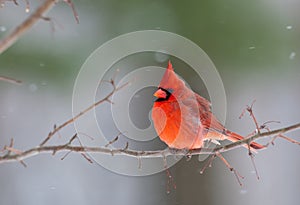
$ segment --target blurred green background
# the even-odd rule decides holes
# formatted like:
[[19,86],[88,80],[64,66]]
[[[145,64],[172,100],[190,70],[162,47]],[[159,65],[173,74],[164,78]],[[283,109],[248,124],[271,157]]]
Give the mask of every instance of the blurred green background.
[[[20,149],[36,146],[52,128],[54,124],[60,124],[72,116],[72,90],[78,72],[88,56],[97,48],[109,40],[122,34],[134,31],[151,29],[169,31],[185,37],[194,42],[209,55],[221,75],[227,95],[227,127],[244,135],[254,130],[254,125],[250,118],[237,119],[244,107],[255,99],[254,112],[261,123],[270,120],[280,120],[281,124],[270,124],[273,129],[299,122],[300,80],[299,56],[300,50],[300,16],[299,12],[300,2],[295,0],[229,1],[216,0],[206,1],[119,1],[115,0],[97,1],[93,0],[79,1],[74,2],[81,23],[77,24],[67,3],[59,2],[46,16],[53,18],[54,30],[50,23],[42,20],[5,52],[0,55],[0,74],[22,80],[25,83],[19,86],[0,81],[0,146],[7,144],[12,136],[15,140],[15,146]],[[115,174],[99,166],[91,165],[78,154],[70,154],[64,161],[59,160],[61,156],[42,155],[25,160],[29,167],[25,168],[18,163],[0,164],[0,204],[173,204],[298,204],[300,200],[299,157],[300,147],[284,141],[277,140],[274,146],[257,154],[255,159],[261,179],[257,180],[246,150],[240,149],[224,154],[234,167],[246,177],[243,181],[244,186],[240,188],[232,173],[217,159],[203,176],[198,173],[204,164],[195,157],[190,161],[183,160],[171,169],[177,188],[167,195],[167,178],[165,172],[145,177],[130,177]],[[25,11],[24,1],[18,1],[20,5],[16,6],[11,2],[5,2],[5,6],[0,9],[0,37],[5,36],[29,15]],[[63,130],[60,137],[55,137],[51,143],[56,144],[65,142],[75,131],[72,126]],[[36,8],[40,1],[30,1],[31,12]],[[195,85],[191,75],[185,79]],[[300,137],[295,133],[288,136]]]

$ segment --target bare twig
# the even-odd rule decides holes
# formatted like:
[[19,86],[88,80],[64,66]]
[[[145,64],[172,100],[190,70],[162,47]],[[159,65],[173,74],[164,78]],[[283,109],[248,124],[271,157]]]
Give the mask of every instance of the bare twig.
[[224,157],[218,152],[216,152],[216,156],[219,157],[229,170],[234,173],[235,176],[240,186],[242,186],[241,179],[245,179],[244,178],[241,174],[240,175],[238,171],[234,169]]
[[[10,155],[11,154],[11,151],[10,150],[7,151],[7,147],[6,146],[4,148],[3,151],[7,151],[7,153],[6,156]],[[9,147],[13,147],[14,144],[14,139],[12,137],[10,143]]]
[[264,138],[270,136],[278,135],[289,132],[293,130],[299,129],[300,127],[300,123],[298,123],[290,126],[275,130],[262,133],[251,136],[239,141],[229,144],[225,146],[216,148],[218,152],[219,150],[220,152],[224,151],[228,151],[235,148],[235,147],[240,146],[244,144],[248,144],[253,141],[260,138]]
[[42,5],[35,10],[24,22],[15,28],[15,30],[14,30],[0,41],[0,54],[4,52],[6,50],[17,41],[20,37],[21,36],[33,26],[43,15],[45,13],[52,8],[56,1],[54,0],[46,0]]
[[72,123],[80,117],[100,104],[106,101],[110,102],[109,98],[116,92],[118,91],[127,85],[129,83],[126,83],[118,87],[115,86],[114,80],[111,80],[111,83],[113,87],[113,90],[104,98],[95,103],[84,110],[78,114],[74,117],[68,120],[59,126],[54,128],[42,142],[40,145],[41,146],[45,145],[55,134],[63,128]]
[[[9,146],[5,146],[3,150],[5,150],[3,151],[7,150],[7,154],[4,155],[7,156],[8,156],[12,153],[18,154],[22,154],[22,151],[18,150],[14,148],[13,149],[14,142],[13,137],[10,142],[10,145]],[[18,161],[26,168],[27,166],[23,160],[16,160]]]
[[242,112],[240,116],[239,117],[240,120],[244,115],[246,111],[248,111],[254,122],[255,123],[256,131],[259,135],[260,131],[260,127],[254,114],[253,113],[253,105],[255,104],[256,100],[255,100],[251,103],[250,107],[248,104],[247,106]]
[[209,159],[208,161],[207,159],[207,161],[203,167],[200,171],[200,175],[201,173],[202,175],[207,168],[212,166],[212,163],[215,158],[216,158],[216,154],[213,154]]
[[63,160],[73,151],[69,151],[60,159]]
[[77,23],[79,24],[79,17],[74,5],[72,1],[70,0],[62,0],[65,2],[70,6],[73,12],[73,14]]
[[85,153],[81,153],[81,154],[84,158],[85,159],[90,163],[92,164],[93,163],[92,159],[88,157]]
[[105,147],[109,147],[108,146],[114,143],[118,140],[119,136],[118,134],[114,139],[108,142],[105,146]]
[[297,141],[283,135],[284,134],[279,134],[278,137],[282,138],[290,142],[295,144],[300,145],[300,142]]
[[22,84],[22,81],[9,77],[4,76],[0,76],[0,81],[3,81],[11,83],[18,85]]
[[254,169],[257,179],[259,180],[260,177],[259,176],[257,168],[254,160],[254,156],[252,152],[251,151],[250,144],[248,144],[248,155],[249,155]]
[[[52,8],[57,1],[55,0],[45,0],[25,21],[18,26],[10,33],[0,41],[0,54],[1,54],[11,46],[27,31],[36,23],[41,19],[45,19],[48,20],[51,18],[45,17],[44,18],[44,14]],[[70,0],[64,0],[71,8],[77,23],[79,23],[78,13],[76,11],[73,2]],[[25,0],[26,4],[26,12],[29,12],[29,1]],[[15,0],[14,0],[14,4],[18,5],[17,1]]]

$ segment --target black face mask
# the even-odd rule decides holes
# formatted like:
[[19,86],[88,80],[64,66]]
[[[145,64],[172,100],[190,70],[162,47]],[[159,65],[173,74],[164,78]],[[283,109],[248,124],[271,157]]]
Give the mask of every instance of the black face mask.
[[166,93],[166,97],[164,98],[159,98],[154,101],[157,102],[167,101],[170,97],[172,93],[172,91],[170,90],[165,89],[161,87],[158,87],[158,91],[159,89],[165,92]]

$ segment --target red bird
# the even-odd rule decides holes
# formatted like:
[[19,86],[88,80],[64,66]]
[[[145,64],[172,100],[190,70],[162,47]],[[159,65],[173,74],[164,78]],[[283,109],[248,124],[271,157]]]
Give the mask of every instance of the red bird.
[[[209,140],[219,145],[219,140],[228,140],[235,142],[243,139],[243,137],[226,129],[216,118],[211,111],[211,103],[207,100],[191,90],[185,84],[174,72],[170,60],[167,68],[158,88],[154,95],[157,99],[154,103],[152,111],[152,117],[155,129],[161,140],[165,142],[170,148],[183,149],[195,149],[203,147],[204,141]],[[254,149],[261,149],[265,147],[255,142],[251,142],[250,147]]]

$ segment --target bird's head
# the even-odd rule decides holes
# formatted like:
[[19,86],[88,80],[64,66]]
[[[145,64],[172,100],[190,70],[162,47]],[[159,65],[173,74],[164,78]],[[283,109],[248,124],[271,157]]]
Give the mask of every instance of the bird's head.
[[163,76],[158,88],[154,94],[154,96],[157,98],[156,102],[160,102],[169,100],[175,97],[174,99],[179,96],[182,95],[185,89],[185,83],[178,77],[174,71],[174,70],[170,61],[168,62],[168,66]]

